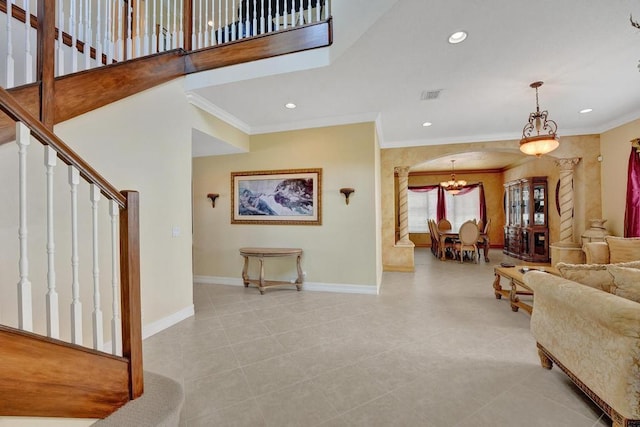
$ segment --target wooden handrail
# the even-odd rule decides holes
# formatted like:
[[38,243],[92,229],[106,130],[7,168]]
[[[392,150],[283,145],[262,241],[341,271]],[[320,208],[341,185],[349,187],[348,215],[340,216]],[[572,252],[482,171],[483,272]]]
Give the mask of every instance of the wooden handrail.
[[46,128],[43,124],[20,105],[4,88],[0,87],[0,109],[15,121],[23,122],[31,131],[32,136],[39,140],[42,144],[52,146],[56,151],[60,159],[68,165],[72,165],[78,169],[82,177],[88,181],[97,185],[105,196],[117,202],[120,207],[126,208],[126,198],[114,187],[94,169],[67,145],[52,132]]

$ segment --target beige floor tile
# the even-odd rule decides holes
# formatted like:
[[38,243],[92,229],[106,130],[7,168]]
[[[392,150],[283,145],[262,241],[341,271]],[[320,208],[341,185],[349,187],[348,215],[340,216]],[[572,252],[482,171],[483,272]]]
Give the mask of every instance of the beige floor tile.
[[335,417],[337,413],[326,399],[322,390],[310,381],[304,381],[273,393],[269,393],[261,397],[256,399],[261,409],[267,423],[268,427],[283,427],[314,426]]
[[461,263],[437,261],[427,249],[417,248],[415,273],[383,273],[381,295],[336,294],[284,288],[269,289],[263,296],[253,287],[194,284],[196,315],[143,341],[145,367],[184,382],[186,397],[181,426],[302,426],[307,427],[382,426],[458,426],[462,427],[543,426],[610,426],[610,421],[555,367],[550,372],[541,368],[529,326],[530,316],[522,310],[514,314],[505,300],[496,300],[493,291],[493,265],[510,259],[499,250],[491,250],[492,263]]

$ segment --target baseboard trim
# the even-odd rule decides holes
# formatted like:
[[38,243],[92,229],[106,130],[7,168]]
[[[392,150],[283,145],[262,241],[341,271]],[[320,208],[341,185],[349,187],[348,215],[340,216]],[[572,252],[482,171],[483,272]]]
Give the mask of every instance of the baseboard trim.
[[[345,293],[378,295],[378,287],[374,285],[342,284],[334,283],[305,282],[303,285],[303,290],[318,292],[326,292]],[[243,286],[243,282],[241,278],[212,276],[194,276],[194,283],[207,284],[217,284],[233,286]]]
[[143,325],[142,330],[142,336],[143,340],[164,330],[190,317],[194,316],[195,312],[193,303],[188,306],[177,312],[146,325]]

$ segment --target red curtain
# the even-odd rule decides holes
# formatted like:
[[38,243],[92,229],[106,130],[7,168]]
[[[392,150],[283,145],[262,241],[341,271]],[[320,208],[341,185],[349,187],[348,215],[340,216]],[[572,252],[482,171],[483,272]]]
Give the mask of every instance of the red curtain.
[[[436,222],[438,222],[442,219],[446,218],[445,190],[439,185],[428,185],[424,186],[409,186],[408,189],[415,192],[428,192],[437,189],[438,191],[437,199]],[[468,193],[474,189],[479,187],[479,205],[480,211],[479,213],[480,219],[485,225],[487,222],[486,203],[484,189],[482,183],[478,183],[474,184],[470,184],[464,187],[457,195],[463,195]]]
[[628,165],[628,174],[627,191],[625,215],[624,226],[624,237],[640,237],[640,156],[636,151],[636,149],[632,147]]

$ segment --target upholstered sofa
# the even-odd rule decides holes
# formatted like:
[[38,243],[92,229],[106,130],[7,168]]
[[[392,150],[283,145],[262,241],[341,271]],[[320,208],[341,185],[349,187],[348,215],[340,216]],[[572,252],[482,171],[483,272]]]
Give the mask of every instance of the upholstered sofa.
[[545,272],[531,271],[524,276],[524,283],[534,291],[534,305],[531,320],[531,332],[536,340],[542,366],[550,370],[553,363],[562,369],[582,391],[586,393],[613,421],[613,426],[640,426],[640,301],[640,265],[640,261],[619,264],[579,265],[556,265],[565,277],[556,276]]
[[604,242],[591,242],[583,245],[583,250],[585,254],[586,264],[606,264],[623,262],[640,259],[640,239],[634,238],[626,238],[611,236],[606,236]]

